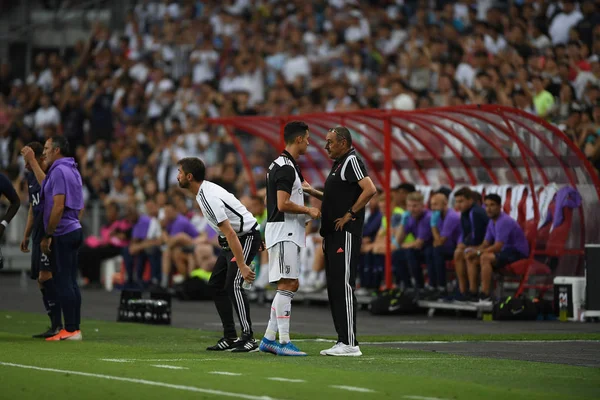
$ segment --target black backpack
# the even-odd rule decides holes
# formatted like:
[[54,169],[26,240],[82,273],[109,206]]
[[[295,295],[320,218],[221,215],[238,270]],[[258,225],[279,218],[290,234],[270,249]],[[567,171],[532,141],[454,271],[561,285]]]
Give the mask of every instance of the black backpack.
[[515,297],[509,296],[502,299],[497,303],[494,306],[493,312],[494,320],[536,320],[538,315],[538,308],[534,302],[530,299],[525,297]]
[[418,310],[418,305],[414,297],[405,293],[404,293],[397,289],[381,291],[371,302],[369,308],[372,315],[384,315],[405,314],[412,313]]

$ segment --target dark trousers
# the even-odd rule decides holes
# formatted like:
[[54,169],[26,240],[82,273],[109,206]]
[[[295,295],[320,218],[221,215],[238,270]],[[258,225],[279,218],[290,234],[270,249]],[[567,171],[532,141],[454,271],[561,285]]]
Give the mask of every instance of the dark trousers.
[[446,288],[447,284],[446,273],[446,261],[451,260],[454,253],[452,249],[446,246],[430,247],[431,255],[427,264],[429,281],[429,285],[434,288],[442,287]]
[[81,309],[81,296],[77,282],[78,258],[78,252],[83,240],[82,228],[76,230],[60,236],[53,236],[51,245],[50,260],[53,272],[53,279],[55,283],[64,319],[65,327],[67,331],[72,332],[80,329]]
[[[160,249],[157,247],[148,248],[134,255],[131,254],[128,247],[123,247],[121,254],[123,258],[127,274],[126,288],[143,288],[144,284],[143,279],[143,275],[146,263],[149,262],[151,267],[152,284],[160,284],[162,273],[162,258]],[[134,268],[136,272],[136,276],[134,278]]]
[[328,234],[324,237],[323,245],[327,283],[328,296],[335,328],[338,335],[338,342],[354,346],[359,345],[356,336],[356,298],[354,294],[356,276],[360,255],[362,236],[354,235],[345,231]]
[[82,275],[88,279],[90,283],[100,283],[100,271],[101,263],[105,260],[121,255],[122,251],[122,248],[111,245],[105,245],[93,248],[85,245],[79,250],[79,264]]
[[[218,257],[209,281],[209,285],[213,291],[213,299],[222,323],[224,331],[224,337],[231,338],[236,338],[237,336],[233,313],[233,307],[238,315],[242,331],[242,338],[248,339],[253,337],[252,323],[251,323],[249,302],[245,291],[242,287],[243,282],[243,278],[232,253],[229,249],[222,249]],[[253,231],[243,236],[239,237],[245,259],[246,265],[250,264],[260,249],[262,241],[261,236],[259,231]]]
[[422,249],[400,249],[395,251],[392,256],[394,265],[396,270],[396,274],[397,282],[402,282],[405,288],[413,287],[411,276],[414,281],[416,288],[420,289],[424,288],[424,278],[421,266],[424,263],[429,265],[432,254],[431,247],[426,247]]

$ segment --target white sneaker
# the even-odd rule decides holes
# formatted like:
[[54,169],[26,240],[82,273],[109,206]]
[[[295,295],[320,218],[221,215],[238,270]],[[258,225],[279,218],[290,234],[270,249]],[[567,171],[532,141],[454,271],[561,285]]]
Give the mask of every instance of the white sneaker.
[[339,342],[337,342],[334,346],[328,349],[323,350],[319,353],[322,355],[328,355],[328,352],[333,350],[342,345],[344,345],[343,343]]
[[359,346],[352,346],[341,343],[338,343],[333,347],[329,349],[321,351],[320,355],[337,356],[352,356],[356,357],[362,355]]

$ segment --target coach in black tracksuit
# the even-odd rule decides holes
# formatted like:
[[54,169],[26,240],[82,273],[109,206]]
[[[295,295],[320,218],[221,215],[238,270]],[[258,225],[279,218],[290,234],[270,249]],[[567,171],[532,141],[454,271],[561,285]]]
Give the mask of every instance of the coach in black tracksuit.
[[321,355],[346,356],[357,356],[361,355],[356,338],[356,299],[354,293],[357,265],[359,260],[365,211],[365,206],[376,193],[376,188],[367,174],[365,166],[352,147],[352,140],[349,130],[344,127],[337,127],[328,131],[325,148],[331,158],[335,160],[331,171],[325,183],[323,194],[305,183],[304,192],[322,199],[322,221],[320,233],[323,237],[328,295],[334,323],[338,336],[338,343],[330,349],[321,351]]

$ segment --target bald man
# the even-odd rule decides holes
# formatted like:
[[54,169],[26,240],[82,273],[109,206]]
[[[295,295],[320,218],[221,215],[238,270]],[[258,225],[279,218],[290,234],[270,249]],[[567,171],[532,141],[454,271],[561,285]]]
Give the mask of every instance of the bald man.
[[429,284],[434,292],[430,294],[432,298],[447,297],[446,265],[446,261],[452,260],[460,235],[460,214],[452,209],[448,208],[448,199],[444,193],[437,193],[432,196],[430,205],[432,212],[430,222],[433,239],[433,244],[432,255],[429,259],[428,268]]

